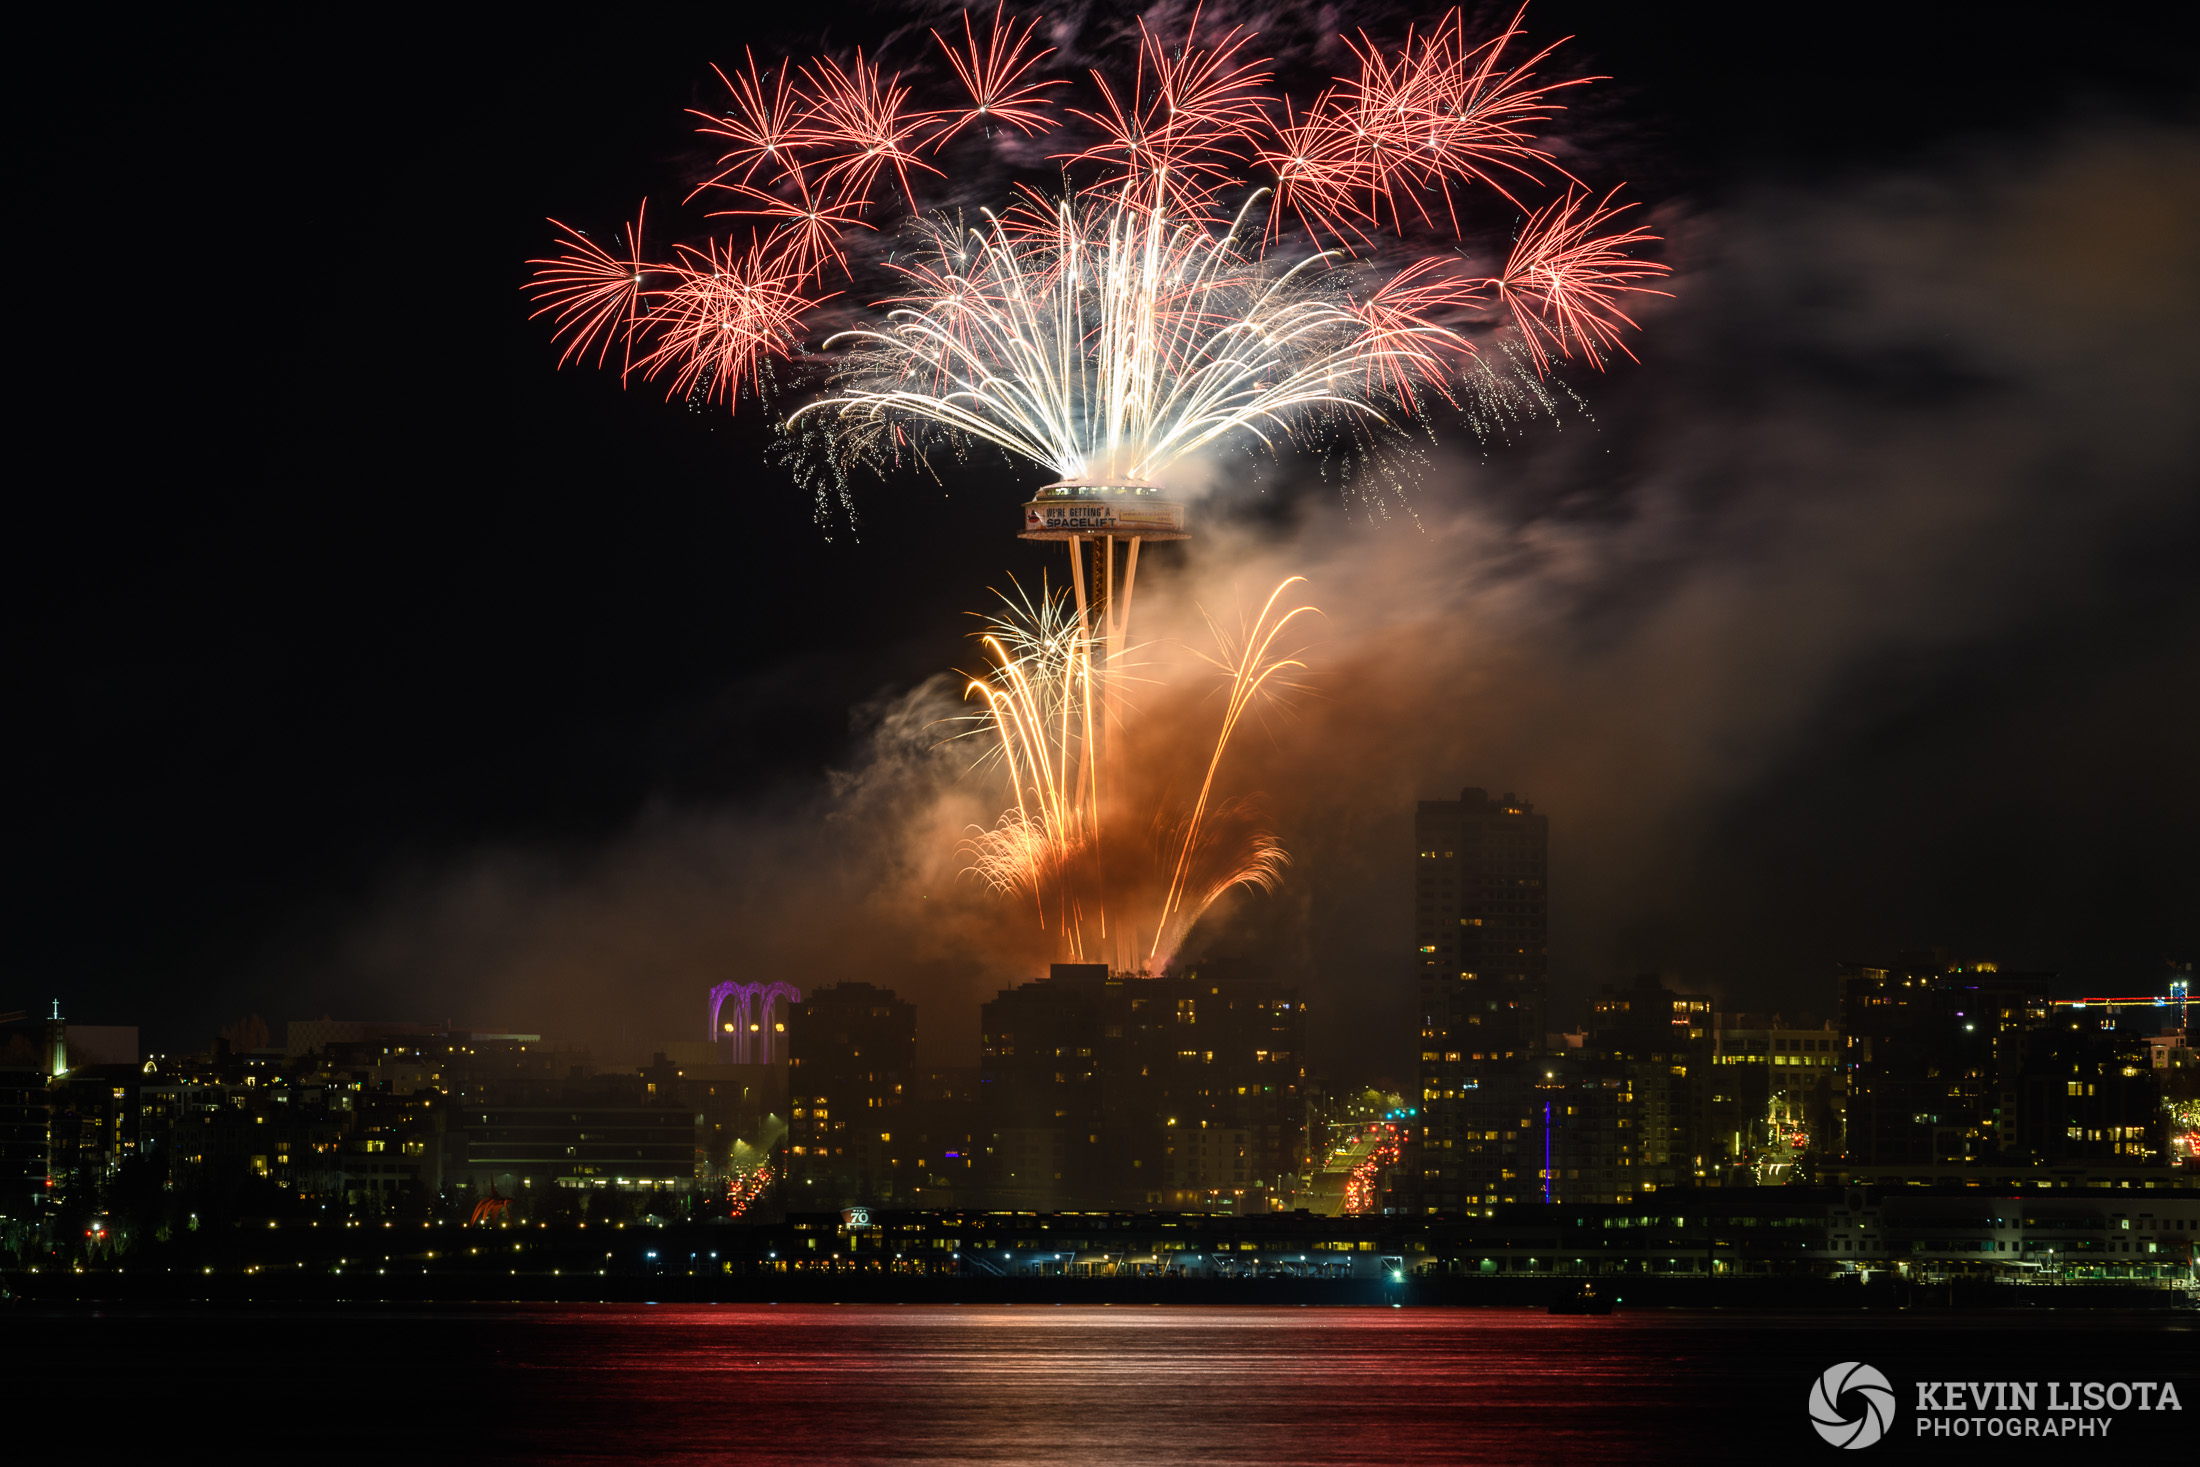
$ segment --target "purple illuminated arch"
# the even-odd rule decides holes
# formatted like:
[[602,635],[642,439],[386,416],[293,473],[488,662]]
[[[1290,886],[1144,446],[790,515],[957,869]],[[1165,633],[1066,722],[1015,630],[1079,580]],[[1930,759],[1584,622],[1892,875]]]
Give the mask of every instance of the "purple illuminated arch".
[[735,1000],[734,1029],[737,1047],[748,1032],[749,1014],[756,989],[756,985],[745,985],[728,981],[716,985],[710,991],[707,1039],[716,1043],[721,1037],[721,1012],[728,998]]
[[[786,983],[742,984],[727,981],[711,988],[707,1034],[714,1044],[723,1037],[721,1026],[728,1000],[732,1000],[732,1062],[737,1064],[770,1063],[785,1059],[784,1041],[774,1023],[784,1023],[785,1004],[802,1001],[800,990]],[[782,1004],[777,1022],[773,1017],[773,1004]]]
[[802,1001],[801,990],[789,984],[776,982],[767,986],[759,985],[757,992],[760,1012],[757,1031],[763,1042],[755,1062],[768,1063],[785,1060],[787,1056],[783,1033],[775,1029],[772,1008],[775,1001],[781,1001],[780,1022],[784,1022],[787,1011],[785,1005]]

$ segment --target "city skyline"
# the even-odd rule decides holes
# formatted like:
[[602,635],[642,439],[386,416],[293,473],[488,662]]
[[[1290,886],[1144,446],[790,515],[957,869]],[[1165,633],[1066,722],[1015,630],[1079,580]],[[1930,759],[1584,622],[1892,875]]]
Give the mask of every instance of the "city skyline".
[[[1464,988],[1442,985],[1438,977],[1495,977],[1526,997],[1500,1002],[1518,1012],[1523,1054],[1547,1028],[1545,1021],[1574,1023],[1596,1010],[1599,995],[1634,975],[1640,965],[1615,964],[1554,993],[1546,976],[1549,962],[1549,815],[1510,789],[1496,797],[1470,786],[1459,801],[1419,800],[1409,847],[1393,853],[1390,887],[1399,907],[1417,909],[1408,935],[1419,984],[1397,983],[1390,992],[1349,991],[1345,998],[1389,1004],[1402,1016],[1407,996],[1424,1013],[1439,1010]],[[1724,1012],[1791,1010],[1822,1015],[1834,1007],[1823,986],[1863,966],[1898,964],[1919,952],[2000,966],[2007,946],[1989,942],[1958,948],[1944,942],[1925,942],[1869,952],[1815,954],[1817,992],[1792,986],[1780,1000],[1756,982],[1692,984],[1685,969],[1657,968],[1647,974],[1689,987],[1703,987]],[[76,1026],[117,1025],[158,1052],[184,1054],[203,1047],[215,1029],[225,1036],[257,1024],[279,1038],[286,1012],[272,1003],[269,1012],[218,1010],[223,1022],[204,1027],[144,1024],[142,1014],[96,998],[88,1009],[20,984],[18,1016],[66,1006]],[[2166,954],[2157,963],[2129,963],[2104,974],[2098,969],[2069,972],[2051,966],[2028,970],[2060,999],[2118,990],[2160,996],[2182,975],[2188,982],[2192,964]],[[670,1046],[692,1046],[688,1022],[672,1019],[646,1027],[569,1026],[551,1031],[552,1043],[600,1053],[611,1063],[635,1063]],[[1405,1019],[1399,1018],[1386,1050],[1349,1052],[1315,1050],[1324,1072],[1388,1080],[1403,1086],[1418,1072],[1425,1086],[1429,1078],[1428,1033],[1412,1041]],[[962,1064],[965,1034],[987,1001],[977,994],[930,1006],[955,1017],[926,1027],[923,1063]],[[809,991],[850,981],[844,965],[827,964],[817,969],[774,970],[756,975],[755,992],[774,987],[795,1002],[800,992],[787,978],[803,978]],[[1492,837],[1487,858],[1477,850],[1453,851],[1461,843],[1460,812],[1467,811],[1467,843],[1474,844],[1475,811],[1530,827],[1527,843],[1515,851],[1504,836]],[[1263,970],[1259,957],[1225,948],[1214,956],[1177,961],[1166,973],[1179,979],[1205,968],[1229,973]],[[730,979],[712,987],[710,1009],[734,1029],[731,1016],[751,1014]],[[374,1013],[355,1004],[342,1010],[342,1019],[417,1025],[427,1022],[423,1011]],[[1046,976],[1045,960],[1000,969],[1001,981],[1016,985]],[[1279,982],[1305,983],[1305,971],[1288,967],[1270,970]],[[753,1017],[777,1015],[781,1038],[786,1028],[783,1009],[758,1009]],[[1516,868],[1476,863],[1501,857],[1525,861]],[[471,1015],[455,1027],[483,1029],[482,1016]],[[1486,897],[1469,892],[1486,881],[1492,886]],[[1438,1048],[1457,1048],[1463,1041],[1446,1040]],[[1468,1022],[1463,1009],[1455,1018],[1462,1027]],[[1479,988],[1472,1007],[1483,1007]],[[1493,1044],[1488,1059],[1501,1057]],[[679,995],[692,1005],[697,995]]]
[[[1656,206],[1682,279],[1640,346],[1653,357],[1570,383],[1586,404],[1456,444],[1388,518],[1349,512],[1316,477],[1220,490],[1201,506],[1208,548],[1148,555],[1141,601],[1174,573],[1226,586],[1232,562],[1310,573],[1324,665],[1286,721],[1301,757],[1250,740],[1297,856],[1283,892],[1221,913],[1200,941],[1285,970],[1345,1019],[1320,1042],[1372,1064],[1404,1007],[1357,1022],[1352,993],[1410,989],[1412,912],[1388,881],[1410,803],[1471,785],[1522,790],[1564,820],[1552,853],[1552,983],[1575,997],[1638,970],[1793,1007],[1833,962],[1939,942],[2107,985],[2192,956],[2193,680],[2191,456],[2173,424],[2191,380],[2176,328],[2132,332],[2124,303],[2071,293],[2088,280],[2145,281],[2190,165],[2164,103],[2175,55],[2149,46],[2072,59],[2016,34],[1933,31],[1896,56],[1912,105],[1829,128],[1847,73],[1790,57],[1779,85],[1716,61],[1738,45],[1709,12],[1672,30],[1610,8],[1549,6],[1529,22],[1632,90],[1581,125],[1636,132],[1613,171]],[[275,382],[244,337],[213,332],[214,381],[255,385],[133,406],[111,483],[37,497],[19,578],[30,741],[15,909],[22,1002],[107,1010],[180,1047],[249,1012],[431,1014],[494,1027],[599,1032],[640,1048],[710,983],[914,954],[905,989],[973,1008],[1007,976],[960,966],[896,904],[868,907],[876,876],[808,827],[838,807],[829,770],[862,780],[902,757],[925,679],[976,662],[963,637],[986,586],[1038,582],[1045,549],[1014,544],[994,511],[1030,481],[976,468],[968,491],[864,490],[856,523],[827,517],[763,463],[760,429],[687,415],[611,381],[564,373],[519,289],[554,212],[617,220],[696,160],[682,114],[737,39],[704,26],[643,78],[593,76],[578,41],[546,33],[486,91],[452,84],[510,39],[457,28],[446,56],[396,67],[441,99],[397,132],[334,130],[311,144],[352,186],[389,274],[351,272],[365,301],[435,300],[493,347],[455,371],[378,332]],[[233,100],[185,110],[212,171],[146,186],[190,213],[259,187],[265,88],[299,38],[276,31],[205,64],[239,71]],[[2031,241],[2035,215],[2095,218],[2085,268],[2019,249],[1966,294],[1920,294],[1977,256],[1920,253],[1902,198],[1942,221],[1938,238]],[[813,934],[850,934],[790,900],[797,866],[826,914],[861,909],[877,949],[839,955]],[[323,219],[329,166],[285,167],[271,206]],[[40,177],[124,240],[127,199],[78,189],[79,170]],[[796,637],[758,636],[783,598],[818,588]],[[2025,87],[1935,57],[1986,45]],[[55,416],[94,435],[98,411],[74,388]],[[1814,308],[1834,280],[1853,284],[1856,315]],[[1386,634],[1418,651],[1419,666],[1369,655]],[[525,114],[539,131],[514,143],[491,118]],[[1735,88],[1753,89],[1748,128],[1728,126]]]
[[[1528,803],[1471,789],[1420,807],[1416,887],[1436,935],[1500,918],[1465,944],[1424,943],[1417,1082],[1325,1072],[1310,1063],[1307,1040],[1326,1020],[1287,983],[1221,969],[1156,976],[1072,962],[994,996],[956,1067],[917,1063],[918,1008],[885,986],[854,980],[788,993],[769,1049],[728,1034],[666,1043],[638,1067],[547,1036],[329,1018],[237,1026],[194,1054],[141,1052],[135,1027],[74,1024],[61,1012],[0,1014],[0,1225],[11,1249],[57,1220],[115,1260],[168,1239],[184,1215],[227,1232],[243,1214],[302,1223],[538,1226],[611,1221],[775,1223],[858,1208],[872,1213],[1476,1219],[1534,1217],[1534,1207],[1618,1206],[1721,1192],[1809,1209],[1906,1188],[2097,1197],[2200,1191],[2200,1059],[2190,1045],[2190,969],[2152,993],[2075,996],[2054,976],[1929,951],[1844,966],[1825,993],[1827,1016],[1741,1012],[1647,974],[1603,987],[1583,1006],[1551,1005],[1535,972],[1537,920],[1501,918],[1534,884],[1544,827]],[[1906,1272],[1911,1264],[1831,1233],[1801,1274]]]

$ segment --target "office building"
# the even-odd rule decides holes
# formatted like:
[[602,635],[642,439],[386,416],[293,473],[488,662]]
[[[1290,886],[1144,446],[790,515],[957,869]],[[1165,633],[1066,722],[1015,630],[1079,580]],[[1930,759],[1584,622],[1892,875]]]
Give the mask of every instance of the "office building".
[[1934,951],[1907,954],[1889,965],[1845,964],[1839,981],[1847,1083],[1844,1174],[1859,1181],[1945,1180],[1969,1174],[2030,1174],[2047,1183],[2056,1170],[2166,1169],[2178,1162],[2162,1102],[2165,1069],[2154,1064],[2159,1043],[2181,1017],[2171,997],[2110,1000],[2057,999],[2053,974],[2004,972],[1991,962],[1964,963]]

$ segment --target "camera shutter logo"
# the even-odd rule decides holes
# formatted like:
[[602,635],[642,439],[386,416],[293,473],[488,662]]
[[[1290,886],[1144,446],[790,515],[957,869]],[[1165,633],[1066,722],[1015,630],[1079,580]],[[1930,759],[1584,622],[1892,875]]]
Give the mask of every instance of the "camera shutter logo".
[[1832,1445],[1852,1449],[1868,1447],[1879,1441],[1892,1426],[1896,1410],[1895,1394],[1888,1379],[1876,1368],[1853,1361],[1832,1366],[1815,1383],[1810,1394],[1810,1416],[1818,1435]]

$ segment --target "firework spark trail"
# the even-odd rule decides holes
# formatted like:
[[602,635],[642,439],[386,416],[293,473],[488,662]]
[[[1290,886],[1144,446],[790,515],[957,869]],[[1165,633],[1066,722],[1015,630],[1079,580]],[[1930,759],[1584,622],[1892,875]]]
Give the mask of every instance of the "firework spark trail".
[[993,827],[966,844],[974,872],[999,892],[1029,892],[1042,930],[1059,931],[1073,960],[1085,956],[1086,922],[1074,886],[1079,873],[1094,878],[1095,914],[1104,938],[1104,888],[1092,866],[1102,839],[1096,759],[1089,757],[1097,741],[1093,640],[1080,620],[1069,617],[1059,597],[1043,594],[1039,600],[1008,600],[1009,614],[994,618],[980,640],[993,666],[987,678],[970,680],[967,694],[985,703],[985,720],[1017,803]]
[[1276,587],[1243,637],[1235,640],[1209,619],[1222,654],[1203,658],[1224,678],[1226,695],[1197,795],[1182,812],[1158,814],[1145,832],[1144,857],[1131,848],[1139,830],[1119,809],[1126,793],[1111,788],[1094,749],[1103,737],[1121,737],[1120,707],[1103,711],[1096,661],[1100,642],[1058,595],[1004,597],[1006,608],[979,637],[991,669],[968,684],[968,695],[984,707],[980,720],[1016,798],[991,829],[974,829],[964,846],[973,873],[998,892],[1031,900],[1040,928],[1059,935],[1072,961],[1087,958],[1114,927],[1152,936],[1140,958],[1145,965],[1163,966],[1207,908],[1233,887],[1272,889],[1288,859],[1253,797],[1221,797],[1217,780],[1244,716],[1306,664],[1278,645],[1289,626],[1314,608],[1286,603],[1287,594],[1304,579],[1293,576]]
[[828,264],[846,272],[850,262],[843,244],[843,232],[851,228],[870,231],[875,228],[863,219],[860,204],[828,201],[821,193],[813,193],[807,181],[797,178],[794,199],[743,184],[729,186],[736,195],[751,202],[752,207],[713,211],[720,214],[742,214],[780,221],[761,246],[764,254],[783,257],[795,280],[807,281],[821,276]]
[[1172,950],[1206,906],[1232,885],[1243,884],[1265,889],[1272,884],[1283,859],[1281,848],[1270,841],[1255,848],[1242,870],[1227,873],[1217,885],[1211,878],[1202,891],[1191,886],[1193,862],[1221,763],[1238,724],[1261,693],[1292,670],[1304,670],[1304,661],[1276,652],[1276,641],[1293,621],[1313,608],[1299,605],[1277,616],[1277,604],[1292,586],[1303,583],[1304,577],[1292,576],[1274,589],[1249,633],[1228,660],[1216,663],[1229,677],[1229,691],[1223,718],[1199,793],[1180,839],[1168,891],[1162,907],[1150,958]]
[[1537,84],[1535,69],[1557,49],[1556,43],[1509,67],[1503,64],[1508,47],[1521,36],[1522,9],[1503,32],[1476,48],[1467,44],[1461,12],[1454,10],[1425,33],[1410,32],[1402,50],[1388,53],[1362,32],[1358,38],[1340,37],[1361,65],[1358,77],[1340,77],[1300,116],[1291,113],[1259,159],[1278,179],[1279,201],[1313,234],[1367,241],[1387,208],[1393,229],[1405,227],[1408,209],[1423,226],[1434,226],[1428,194],[1439,196],[1454,236],[1461,230],[1451,183],[1481,182],[1518,206],[1510,187],[1533,182],[1557,165],[1530,129],[1561,110],[1554,94],[1599,78],[1568,79]]
[[[1367,335],[1388,335],[1398,340],[1432,339],[1453,351],[1465,351],[1465,342],[1459,333],[1440,323],[1479,309],[1487,295],[1487,282],[1464,277],[1444,257],[1430,257],[1406,266],[1349,307]],[[1412,351],[1368,355],[1365,365],[1368,395],[1386,392],[1396,400],[1409,401],[1421,390],[1432,390],[1454,401],[1446,352]]]
[[933,237],[929,261],[900,267],[916,289],[895,306],[884,325],[844,333],[861,348],[849,357],[842,391],[796,410],[790,421],[821,413],[864,427],[894,419],[937,426],[1045,465],[1067,482],[1152,484],[1173,463],[1235,433],[1272,442],[1311,409],[1378,415],[1363,391],[1371,375],[1410,391],[1417,380],[1443,380],[1463,336],[1416,316],[1428,288],[1409,301],[1375,292],[1356,305],[1348,294],[1352,276],[1326,268],[1326,254],[1280,269],[1241,250],[1241,226],[1217,237],[1143,210],[1058,204],[1049,228],[1028,214],[996,221],[986,232]]

